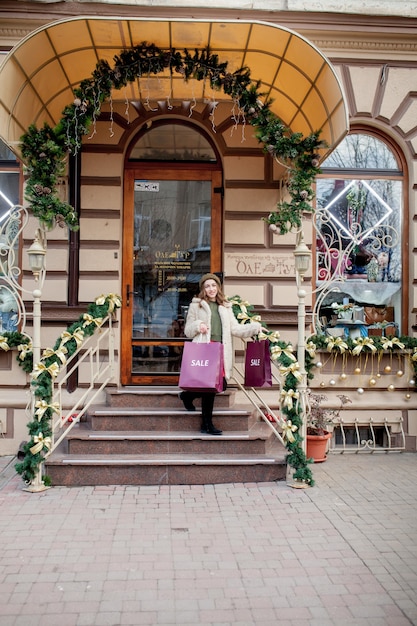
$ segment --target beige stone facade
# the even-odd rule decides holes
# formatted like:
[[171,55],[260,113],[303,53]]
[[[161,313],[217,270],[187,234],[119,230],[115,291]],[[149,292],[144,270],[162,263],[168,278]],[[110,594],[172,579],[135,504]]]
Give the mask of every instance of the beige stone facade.
[[[285,340],[297,343],[297,293],[294,277],[294,235],[279,236],[271,233],[262,218],[274,209],[281,193],[282,169],[263,153],[250,128],[233,130],[230,107],[223,102],[217,111],[214,125],[211,121],[207,103],[198,103],[191,119],[186,111],[149,110],[142,116],[131,106],[128,125],[124,122],[125,104],[119,102],[112,107],[105,105],[94,136],[84,142],[80,182],[81,202],[78,305],[68,308],[68,232],[57,227],[48,234],[47,276],[42,297],[44,318],[41,344],[51,346],[61,331],[99,294],[122,292],[124,219],[124,173],[128,148],[143,124],[172,116],[202,129],[215,145],[220,156],[223,176],[221,268],[225,276],[225,289],[228,296],[237,294],[254,305],[271,328],[278,329]],[[266,21],[292,29],[312,42],[333,65],[342,85],[348,107],[351,128],[368,129],[389,140],[401,156],[404,167],[403,232],[402,334],[414,336],[417,307],[417,262],[415,235],[417,179],[417,135],[416,114],[417,70],[417,8],[414,2],[366,2],[366,14],[362,2],[345,3],[342,13],[337,2],[317,2],[313,13],[304,2],[193,2],[195,17],[207,19],[238,19]],[[342,390],[353,397],[352,411],[391,410],[403,417],[409,447],[414,450],[417,433],[417,406],[414,393],[408,400],[405,393],[411,373],[400,382],[393,372],[383,389],[357,394],[358,382],[352,378],[331,388],[328,380],[336,374],[331,368],[322,370],[312,384],[318,386],[322,381],[331,398]],[[0,48],[6,51],[35,29],[55,20],[90,14],[101,3],[75,2],[6,2],[0,6]],[[13,454],[25,436],[26,418],[24,409],[28,400],[28,378],[20,370],[12,354],[0,354],[0,416],[3,436],[0,440],[0,454]],[[189,3],[151,1],[102,2],[102,17],[120,14],[125,17],[189,17]],[[30,291],[34,286],[27,263],[23,257],[24,287]],[[312,307],[313,265],[307,278],[307,306]],[[33,219],[24,237],[26,247],[30,244],[36,225]],[[312,227],[306,217],[306,244],[313,245]],[[274,390],[268,392],[272,403],[278,404],[278,393]],[[116,346],[120,345],[120,324],[117,329]],[[387,384],[395,384],[395,392],[387,392]],[[119,371],[114,384],[120,384]]]

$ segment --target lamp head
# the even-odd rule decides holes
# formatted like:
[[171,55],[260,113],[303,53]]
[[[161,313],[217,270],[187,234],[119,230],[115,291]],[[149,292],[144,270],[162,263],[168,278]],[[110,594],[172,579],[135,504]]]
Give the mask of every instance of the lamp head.
[[44,262],[46,251],[40,240],[40,236],[38,231],[37,231],[33,242],[27,252],[29,257],[29,261],[30,267],[35,279],[38,279],[40,274],[44,268]]
[[297,246],[294,251],[296,273],[300,276],[302,281],[309,268],[310,263],[311,251],[307,246],[304,241],[302,233],[300,240]]

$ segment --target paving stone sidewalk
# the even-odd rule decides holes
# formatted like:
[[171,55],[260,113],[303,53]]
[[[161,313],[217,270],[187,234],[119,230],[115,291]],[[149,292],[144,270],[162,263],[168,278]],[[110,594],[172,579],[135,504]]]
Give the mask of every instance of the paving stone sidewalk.
[[417,454],[331,455],[325,463],[313,465],[316,487],[299,491],[283,483],[142,487],[122,486],[73,488],[55,487],[38,494],[24,492],[21,478],[13,473],[13,458],[2,458],[0,464],[0,626],[152,626],[156,625],[231,626],[404,626],[417,623]]

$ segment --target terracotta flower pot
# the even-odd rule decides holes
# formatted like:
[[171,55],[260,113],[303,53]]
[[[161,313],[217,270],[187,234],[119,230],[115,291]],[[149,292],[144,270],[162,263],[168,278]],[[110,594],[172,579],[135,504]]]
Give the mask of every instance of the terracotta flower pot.
[[332,433],[327,432],[322,435],[307,435],[307,458],[313,458],[314,462],[317,463],[326,461],[327,457],[326,455],[327,445],[328,440],[332,437]]

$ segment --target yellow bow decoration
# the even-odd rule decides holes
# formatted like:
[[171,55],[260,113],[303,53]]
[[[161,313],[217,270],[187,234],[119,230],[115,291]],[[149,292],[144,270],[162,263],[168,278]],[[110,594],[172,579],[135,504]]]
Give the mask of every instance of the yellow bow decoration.
[[57,363],[54,363],[47,367],[42,363],[37,363],[39,364],[35,364],[34,369],[32,376],[35,380],[41,373],[46,372],[48,372],[52,378],[54,378],[58,376],[60,369]]
[[62,364],[65,364],[67,359],[66,358],[67,350],[68,349],[63,346],[61,347],[60,347],[56,350],[55,351],[49,348],[48,348],[43,351],[42,358],[47,358],[56,355],[60,360]]
[[289,359],[295,362],[296,358],[293,353],[293,349],[292,345],[288,345],[285,349],[279,346],[273,346],[270,351],[271,357],[272,360],[276,360],[283,355],[287,356]]
[[281,395],[281,401],[284,407],[285,407],[291,410],[293,409],[293,403],[294,399],[298,401],[299,397],[299,392],[292,389],[288,390],[281,390],[280,397]]
[[121,308],[121,297],[115,294],[111,293],[106,296],[102,295],[95,299],[95,304],[99,306],[104,305],[108,301],[108,312],[109,314],[113,312],[115,308]]
[[34,455],[41,451],[45,448],[46,450],[50,450],[52,443],[51,437],[44,437],[42,432],[38,433],[40,434],[33,436],[33,440],[36,444],[30,448],[30,452]]
[[59,403],[55,402],[56,403],[49,404],[44,400],[40,400],[35,403],[35,407],[36,409],[35,414],[38,418],[39,419],[43,416],[47,409],[52,409],[55,413],[59,413],[60,409]]
[[292,424],[291,420],[284,420],[282,426],[282,430],[283,438],[288,440],[291,443],[295,441],[295,438],[293,434],[295,432],[299,429],[296,425]]
[[316,354],[317,347],[315,343],[311,341],[308,341],[305,346],[306,350],[312,359],[313,358],[314,358]]
[[361,337],[355,340],[354,341],[355,347],[352,352],[353,355],[357,355],[366,347],[370,348],[371,352],[376,352],[377,350],[372,340],[368,337]]
[[346,351],[344,350],[348,350],[348,346],[346,342],[340,337],[331,337],[326,340],[327,344],[327,349],[330,353],[333,349],[337,349],[342,353]]
[[4,336],[0,336],[0,348],[6,351],[10,350],[10,346],[9,345],[6,337]]
[[21,344],[17,346],[17,350],[21,353],[19,355],[19,359],[23,361],[29,353],[31,353],[33,350],[32,342],[30,342],[26,344]]
[[245,309],[246,312],[246,307],[250,305],[251,304],[247,301],[242,301],[234,299],[230,299],[232,300],[228,300],[232,306],[238,306],[242,309]]
[[411,356],[411,361],[417,361],[417,348],[414,348],[413,354]]
[[84,339],[84,331],[81,329],[79,329],[70,334],[68,331],[64,331],[61,335],[61,342],[60,347],[73,338],[76,342],[78,348],[82,343]]
[[394,337],[392,338],[387,338],[383,339],[381,346],[384,350],[392,349],[396,346],[400,349],[404,349],[406,345],[402,343],[398,338]]
[[98,327],[102,324],[103,319],[101,318],[94,318],[91,314],[85,313],[84,312],[83,317],[84,321],[83,326],[84,327],[93,323]]
[[271,343],[275,343],[276,342],[280,339],[280,335],[279,331],[273,331],[266,335]]
[[291,366],[285,367],[280,367],[280,372],[285,378],[288,374],[292,374],[298,381],[302,381],[302,376],[299,370],[299,364],[300,363],[296,362],[289,365]]

